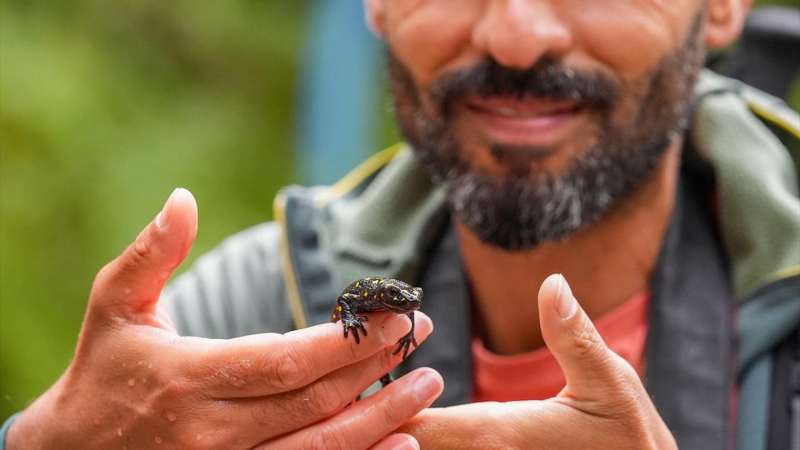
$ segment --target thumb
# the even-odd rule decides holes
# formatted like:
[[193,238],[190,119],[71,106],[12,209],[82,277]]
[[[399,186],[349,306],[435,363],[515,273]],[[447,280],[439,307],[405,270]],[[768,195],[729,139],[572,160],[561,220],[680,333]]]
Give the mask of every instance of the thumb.
[[548,277],[541,286],[538,297],[538,306],[540,317],[540,323],[545,343],[557,360],[565,375],[569,395],[585,400],[597,400],[606,395],[612,395],[630,382],[632,377],[638,381],[638,377],[632,367],[623,359],[608,348],[592,322],[575,299],[567,282],[561,274],[555,274]]
[[157,314],[156,306],[162,289],[173,272],[187,256],[196,235],[197,227],[197,207],[195,199],[187,189],[178,188],[171,194],[160,213],[145,228],[120,256],[105,266],[97,276],[90,297],[90,307],[105,309],[111,308],[118,314],[129,317],[137,313]]

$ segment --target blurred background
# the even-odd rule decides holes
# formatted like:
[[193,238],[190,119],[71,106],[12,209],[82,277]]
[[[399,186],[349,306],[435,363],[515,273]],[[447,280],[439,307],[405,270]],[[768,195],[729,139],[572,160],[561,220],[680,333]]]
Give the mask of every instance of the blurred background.
[[[23,408],[55,381],[71,359],[94,274],[108,261],[116,257],[160,209],[170,192],[178,185],[192,190],[199,204],[201,228],[185,267],[228,235],[271,218],[271,201],[280,187],[292,183],[312,184],[333,182],[365,156],[398,140],[389,110],[379,42],[368,34],[358,0],[235,0],[202,2],[186,0],[73,0],[69,2],[26,0],[0,0],[0,421]],[[794,110],[800,105],[800,89],[796,79],[787,95]],[[717,60],[715,64],[736,71],[736,61]],[[797,4],[792,1],[756,1],[757,5]]]

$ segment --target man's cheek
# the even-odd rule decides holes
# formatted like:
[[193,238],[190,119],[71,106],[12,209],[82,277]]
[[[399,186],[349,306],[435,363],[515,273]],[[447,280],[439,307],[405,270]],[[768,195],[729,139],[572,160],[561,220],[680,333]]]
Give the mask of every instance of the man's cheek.
[[447,8],[437,8],[433,12],[426,14],[424,10],[414,14],[397,23],[392,31],[387,35],[388,43],[392,50],[409,69],[415,80],[420,86],[429,84],[438,76],[457,65],[460,55],[469,45],[472,28],[472,23],[468,16],[455,12],[446,15]]
[[640,10],[628,6],[624,8],[632,11],[613,14],[602,14],[603,21],[598,22],[596,18],[601,14],[588,13],[574,18],[580,23],[576,27],[577,41],[591,57],[621,78],[630,80],[639,78],[651,71],[665,55],[669,54],[680,42],[674,31],[675,25],[667,22],[666,17],[642,14]]

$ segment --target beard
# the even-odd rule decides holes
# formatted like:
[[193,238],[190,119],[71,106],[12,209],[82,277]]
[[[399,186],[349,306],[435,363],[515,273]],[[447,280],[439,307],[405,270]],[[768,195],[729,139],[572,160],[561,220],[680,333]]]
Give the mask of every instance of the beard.
[[[401,131],[433,181],[444,188],[449,207],[456,220],[464,224],[483,242],[510,251],[521,251],[549,242],[561,241],[592,224],[639,186],[655,171],[667,149],[682,136],[689,122],[693,87],[703,62],[705,51],[701,38],[702,18],[700,14],[678,49],[664,57],[648,75],[630,83],[618,83],[601,73],[580,72],[564,66],[557,60],[543,59],[527,69],[508,68],[489,58],[467,68],[447,73],[431,84],[428,103],[424,101],[407,67],[388,49],[388,64],[396,118]],[[534,98],[574,102],[593,119],[589,147],[570,159],[559,175],[536,166],[543,156],[552,153],[553,149],[525,145],[489,144],[491,158],[508,169],[503,175],[476,168],[467,155],[465,139],[460,139],[454,121],[458,109],[469,97],[489,97]]]

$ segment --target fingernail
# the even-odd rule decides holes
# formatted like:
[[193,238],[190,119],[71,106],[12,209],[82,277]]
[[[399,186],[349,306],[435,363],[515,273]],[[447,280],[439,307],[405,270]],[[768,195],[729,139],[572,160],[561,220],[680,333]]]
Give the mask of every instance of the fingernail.
[[385,320],[381,326],[380,333],[380,340],[384,345],[394,344],[402,337],[410,331],[411,327],[410,319],[406,316],[393,314]]
[[440,391],[440,376],[435,372],[429,369],[424,371],[417,379],[414,383],[413,392],[415,399],[418,404],[426,404],[431,402]]
[[558,292],[556,298],[555,307],[560,317],[565,320],[571,318],[577,309],[577,305],[570,287],[562,274],[559,274],[558,287]]
[[170,195],[164,205],[162,209],[158,214],[156,218],[156,225],[160,228],[164,228],[168,224],[169,218],[170,206],[172,201],[176,193],[182,188],[176,188]]
[[395,445],[391,450],[420,450],[419,444],[417,440],[412,438],[406,440]]

